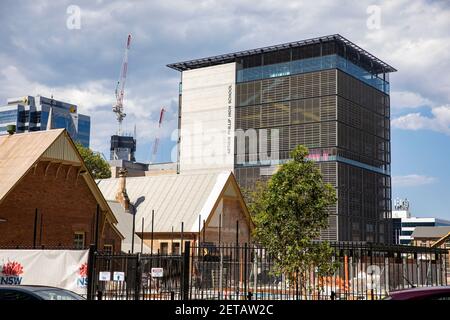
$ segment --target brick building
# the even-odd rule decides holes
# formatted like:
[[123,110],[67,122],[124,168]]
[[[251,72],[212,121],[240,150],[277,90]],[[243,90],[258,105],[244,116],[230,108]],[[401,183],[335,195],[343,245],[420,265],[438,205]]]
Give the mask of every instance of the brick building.
[[412,240],[412,244],[416,246],[435,247],[439,247],[443,248],[450,249],[450,226],[419,226],[414,229],[411,235]]
[[0,137],[0,247],[54,247],[85,248],[96,241],[96,230],[98,230],[98,247],[106,250],[120,251],[123,237],[116,227],[117,221],[88,170],[66,130],[62,129],[15,134]]
[[[131,251],[134,243],[134,252],[141,251],[141,240],[143,236],[143,252],[150,252],[153,244],[153,253],[159,252],[163,254],[179,253],[182,242],[188,241],[215,244],[219,242],[224,243],[241,243],[250,242],[253,224],[236,180],[231,171],[205,173],[163,174],[152,176],[126,178],[126,173],[122,171],[119,178],[105,179],[98,182],[99,187],[119,221],[118,228],[125,237],[121,249],[126,252]],[[135,235],[133,243],[133,212],[135,212]]]

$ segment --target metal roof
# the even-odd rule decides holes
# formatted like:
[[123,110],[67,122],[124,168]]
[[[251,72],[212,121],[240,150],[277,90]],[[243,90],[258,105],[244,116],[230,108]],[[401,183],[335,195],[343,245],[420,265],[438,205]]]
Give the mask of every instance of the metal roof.
[[331,41],[337,41],[356,50],[360,55],[364,56],[374,63],[384,68],[386,72],[395,72],[397,70],[360,47],[339,34],[332,35],[314,38],[270,46],[236,52],[232,53],[213,56],[169,64],[167,65],[168,67],[179,71],[183,71],[215,65],[232,62],[237,58],[275,51],[283,49],[300,47],[316,43]]
[[416,227],[413,232],[411,236],[413,238],[440,238],[446,235],[450,232],[450,226],[436,226],[434,227]]
[[[126,252],[131,251],[132,244],[133,240],[132,234],[133,226],[133,217],[132,213],[125,210],[120,203],[116,201],[108,200],[107,202],[109,206],[114,214],[118,222],[116,227],[119,231],[124,237],[121,244],[121,251]],[[140,238],[136,235],[134,238],[134,248],[135,252],[140,251],[141,243]],[[135,232],[141,231],[141,221],[136,221]],[[150,253],[151,251],[149,247],[144,242],[143,249],[143,253]]]
[[[136,207],[136,232],[140,232],[142,218],[144,218],[144,229],[146,233],[151,231],[152,210],[154,210],[154,232],[171,232],[173,227],[174,232],[181,232],[181,222],[184,222],[184,232],[197,232],[199,215],[206,221],[229,178],[233,177],[230,171],[200,174],[170,174],[164,175],[126,178],[126,189],[130,202]],[[109,200],[115,199],[119,184],[119,178],[98,180],[98,185],[105,198]]]

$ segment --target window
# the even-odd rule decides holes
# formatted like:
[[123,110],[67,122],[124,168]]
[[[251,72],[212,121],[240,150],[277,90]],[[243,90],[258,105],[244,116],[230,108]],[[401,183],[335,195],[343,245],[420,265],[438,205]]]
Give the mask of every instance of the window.
[[0,300],[3,301],[22,301],[37,300],[37,298],[36,298],[30,294],[16,290],[12,289],[0,289]]
[[83,298],[71,292],[65,290],[54,288],[56,289],[47,289],[35,291],[34,293],[45,300],[82,300]]
[[174,242],[172,245],[172,254],[180,254],[180,243],[178,242]]
[[168,255],[168,244],[167,242],[163,242],[161,243],[160,244],[160,254],[163,255]]
[[446,241],[445,243],[445,247],[446,249],[450,249],[450,241]]
[[0,123],[16,122],[18,118],[18,111],[16,110],[7,110],[9,111],[4,111],[0,112]]
[[105,244],[103,247],[103,250],[105,254],[112,254],[113,252],[113,245],[109,244]]
[[353,241],[360,241],[360,226],[359,222],[352,222],[352,237]]
[[374,242],[375,241],[374,226],[372,223],[367,223],[366,226],[366,241],[370,242]]
[[18,122],[26,123],[29,122],[30,118],[30,111],[26,110],[27,111],[19,111],[18,118]]
[[85,233],[83,232],[75,232],[74,235],[74,240],[73,244],[75,249],[83,249],[85,246]]

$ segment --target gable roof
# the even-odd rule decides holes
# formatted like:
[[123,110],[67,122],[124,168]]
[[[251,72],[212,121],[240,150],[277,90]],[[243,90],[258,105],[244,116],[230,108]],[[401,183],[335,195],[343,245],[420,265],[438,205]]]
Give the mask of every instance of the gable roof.
[[413,232],[411,236],[413,238],[434,238],[438,239],[446,235],[450,232],[450,226],[437,226],[433,227],[416,227]]
[[0,185],[0,203],[6,196],[40,157],[53,143],[58,137],[62,134],[63,130],[51,130],[49,131],[39,131],[23,134],[4,135],[0,136],[0,178],[2,183]]
[[[197,174],[189,173],[139,177],[126,177],[126,190],[131,203],[136,207],[136,223],[140,226],[143,217],[145,231],[151,230],[152,209],[154,212],[154,232],[172,232],[172,226],[174,232],[181,232],[181,222],[184,222],[184,232],[198,232],[198,221],[200,214],[202,220],[206,220],[217,205],[220,197],[225,191],[225,187],[231,183],[234,188],[238,188],[233,174],[229,171]],[[119,178],[98,180],[98,186],[107,200],[114,200],[118,188]],[[247,209],[242,201],[245,213],[248,215]],[[135,232],[141,231],[139,226]],[[242,197],[239,191],[237,196]]]
[[118,223],[116,219],[90,173],[86,167],[72,140],[65,129],[52,129],[52,130],[29,132],[30,133],[19,133],[11,135],[0,135],[0,204],[21,180],[40,160],[45,161],[53,161],[76,165],[80,167],[80,171],[85,173],[81,174],[99,205],[102,211],[106,212],[109,221],[113,224]]
[[433,243],[431,247],[439,247],[450,239],[450,231],[445,235],[443,236],[439,239]]

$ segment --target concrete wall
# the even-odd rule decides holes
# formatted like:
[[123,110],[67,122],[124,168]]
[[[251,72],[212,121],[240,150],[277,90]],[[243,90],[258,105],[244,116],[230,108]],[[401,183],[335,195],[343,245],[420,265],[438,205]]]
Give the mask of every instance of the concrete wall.
[[[67,175],[69,165],[61,166],[58,172],[59,164],[51,164],[45,174],[48,162],[40,162],[34,172],[33,168],[6,197],[0,205],[0,216],[8,221],[0,223],[0,246],[33,246],[35,209],[38,208],[39,216],[37,232],[37,245],[73,247],[74,232],[84,232],[86,246],[94,242],[94,225],[97,202],[82,176],[76,179],[76,170],[72,168]],[[120,250],[121,238],[107,222],[105,226],[105,217],[102,213],[100,223],[100,249],[106,244],[113,244],[115,252]],[[42,225],[42,236],[40,232],[40,214],[43,214]]]
[[175,162],[169,162],[167,163],[160,163],[150,164],[148,165],[148,169],[145,173],[145,176],[150,176],[166,174],[176,174],[177,172],[177,163]]
[[222,170],[233,170],[234,154],[234,140],[235,88],[236,62],[187,71],[182,72],[181,120],[180,163],[180,173],[195,170],[199,171],[215,169]]

